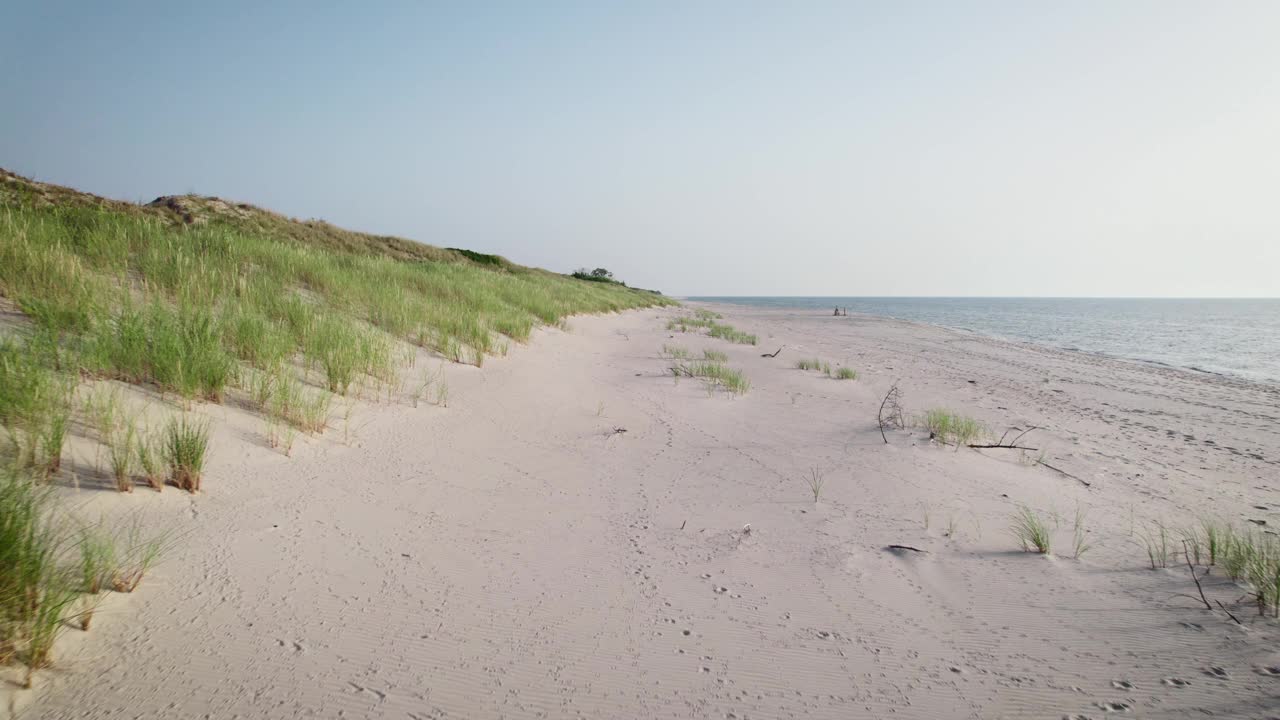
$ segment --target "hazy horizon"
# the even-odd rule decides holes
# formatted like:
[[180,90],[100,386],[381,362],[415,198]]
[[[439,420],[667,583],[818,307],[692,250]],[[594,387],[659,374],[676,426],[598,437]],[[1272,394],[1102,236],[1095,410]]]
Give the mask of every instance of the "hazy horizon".
[[1150,300],[1261,301],[1280,300],[1280,297],[1254,296],[1111,296],[1061,296],[1039,295],[853,295],[849,294],[835,295],[772,295],[746,294],[730,295],[726,294],[714,295],[686,293],[674,297],[693,299],[742,298],[804,299],[1001,299],[1072,300]]
[[719,3],[616,7],[563,3],[535,7],[511,2],[447,9],[403,3],[370,10],[293,4],[172,7],[54,3],[0,8],[0,47],[7,112],[0,114],[0,168],[127,201],[192,191],[256,204],[296,217],[325,219],[342,227],[501,254],[517,262],[565,272],[581,266],[608,268],[630,284],[680,296],[1166,298],[1276,298],[1280,292],[1280,206],[1272,198],[1280,178],[1280,48],[1273,40],[1280,4],[1149,2],[1028,5],[1014,2],[790,5]]

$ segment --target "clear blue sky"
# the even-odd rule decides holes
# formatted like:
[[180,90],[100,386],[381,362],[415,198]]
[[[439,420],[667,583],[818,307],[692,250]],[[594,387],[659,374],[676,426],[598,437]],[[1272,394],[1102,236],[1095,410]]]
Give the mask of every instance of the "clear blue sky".
[[347,227],[502,254],[520,262],[561,270],[604,265],[631,283],[676,294],[1280,296],[1280,2],[1099,2],[567,3],[344,3],[191,3],[9,2],[0,7],[0,166],[44,180],[133,201],[191,191],[249,201],[298,217],[319,217]]

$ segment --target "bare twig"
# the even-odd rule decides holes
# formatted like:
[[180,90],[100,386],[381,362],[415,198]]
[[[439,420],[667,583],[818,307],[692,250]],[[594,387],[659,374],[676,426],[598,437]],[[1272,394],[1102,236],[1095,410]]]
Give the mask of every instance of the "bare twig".
[[1200,598],[1207,610],[1212,610],[1212,607],[1205,596],[1200,580],[1195,571],[1195,568],[1191,561],[1187,544],[1185,540],[1183,541],[1184,551],[1184,556],[1190,572],[1199,594]]
[[896,380],[882,400],[877,416],[878,424],[884,443],[888,444],[885,429],[886,425],[892,428],[901,429],[905,424],[902,416],[901,399],[901,394]]
[[1015,437],[1013,439],[1010,443],[1012,445],[1016,444],[1021,438],[1032,431],[1039,429],[1038,427],[1032,426]]
[[778,350],[771,354],[767,353],[761,354],[761,357],[773,358],[777,357],[783,348],[780,347]]
[[1215,600],[1216,604],[1238,625],[1242,625],[1239,619],[1228,609],[1226,607],[1221,601]]
[[1015,428],[1011,428],[1006,430],[997,443],[993,444],[968,444],[967,447],[975,449],[1015,449],[1035,451],[1040,450],[1037,448],[1017,445],[1017,443],[1022,437],[1039,428],[1034,426],[1024,430],[1006,444],[1005,439]]
[[911,551],[919,553],[926,553],[928,552],[911,546],[896,544],[891,544],[887,546],[887,549],[894,550],[904,550]]
[[1037,460],[1036,464],[1040,465],[1059,473],[1067,477],[1078,481],[1086,487],[1091,487],[1091,483],[1087,481],[1050,464],[1042,460]]

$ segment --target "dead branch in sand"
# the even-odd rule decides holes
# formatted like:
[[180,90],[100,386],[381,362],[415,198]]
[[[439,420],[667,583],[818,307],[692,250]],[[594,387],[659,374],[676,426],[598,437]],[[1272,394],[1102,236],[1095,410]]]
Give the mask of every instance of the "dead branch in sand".
[[1221,601],[1215,600],[1215,602],[1228,616],[1232,620],[1238,625],[1242,625],[1241,621],[1228,609],[1223,605]]
[[768,358],[776,358],[783,348],[780,347],[778,350],[771,354],[767,353],[761,354],[761,357]]
[[1040,428],[1033,426],[1020,433],[1007,443],[1005,441],[1010,432],[1017,428],[1013,428],[1007,429],[998,442],[994,444],[966,444],[967,447],[975,449],[1018,449],[1023,450],[1038,451],[1039,448],[1018,445],[1016,442],[1029,433]]
[[1212,607],[1205,596],[1200,580],[1196,573],[1195,568],[1191,561],[1187,544],[1187,540],[1182,542],[1184,549],[1184,557],[1188,566],[1190,573],[1195,584],[1201,600],[1207,610],[1212,611]]
[[878,424],[884,443],[889,444],[885,432],[886,425],[892,429],[901,429],[905,427],[905,423],[901,401],[901,392],[898,387],[896,380],[882,400],[877,416]]
[[1059,473],[1066,477],[1076,480],[1086,487],[1091,487],[1091,483],[1081,478],[1048,463],[1041,459],[1036,461],[1037,464]]
[[[1192,562],[1189,552],[1187,540],[1182,541],[1184,552],[1184,557],[1190,573],[1199,595],[1199,599],[1210,612],[1212,612],[1212,606],[1206,598],[1200,579],[1196,572],[1195,566]],[[1215,602],[1224,612],[1228,617],[1238,625],[1243,625],[1240,621],[1221,601],[1215,600]],[[1209,571],[1207,567],[1204,574],[1208,574]],[[1182,595],[1194,599],[1191,595]]]

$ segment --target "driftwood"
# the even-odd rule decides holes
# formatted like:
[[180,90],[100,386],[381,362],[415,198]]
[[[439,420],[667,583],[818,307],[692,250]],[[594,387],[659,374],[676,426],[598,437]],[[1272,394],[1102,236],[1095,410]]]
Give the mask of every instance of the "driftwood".
[[1081,478],[1048,463],[1042,460],[1037,460],[1036,464],[1040,465],[1059,473],[1066,477],[1070,478],[1079,482],[1086,487],[1091,487],[1091,483]]
[[1228,616],[1232,620],[1238,625],[1242,625],[1241,621],[1228,609],[1220,602],[1222,601],[1215,600],[1215,602]]
[[776,358],[783,348],[780,347],[778,350],[771,354],[767,353],[761,354],[761,357],[772,358]]
[[[1188,566],[1189,571],[1198,592],[1199,598],[1207,610],[1212,611],[1212,607],[1206,597],[1199,577],[1196,572],[1195,567],[1190,558],[1187,541],[1183,540],[1184,553],[1184,557]],[[1239,619],[1219,601],[1215,599],[1215,602],[1224,612],[1228,617],[1238,625],[1242,625]],[[1209,573],[1207,567],[1205,573]]]
[[901,393],[895,381],[883,399],[877,414],[878,424],[884,443],[888,444],[885,427],[900,429],[905,425],[901,404]]
[[911,546],[906,545],[894,544],[887,545],[887,549],[892,550],[902,550],[911,551],[919,553],[926,553],[928,552]]
[[1183,540],[1184,556],[1193,580],[1196,586],[1200,598],[1206,609],[1212,611],[1212,607],[1205,596],[1200,580],[1196,573],[1195,568],[1191,561],[1187,545],[1187,541]]
[[1018,445],[1017,442],[1024,436],[1039,428],[1034,426],[1024,430],[1007,443],[1005,441],[1009,434],[1014,428],[1007,429],[998,442],[994,444],[966,444],[967,447],[975,449],[1018,449],[1023,450],[1038,451],[1039,448]]

